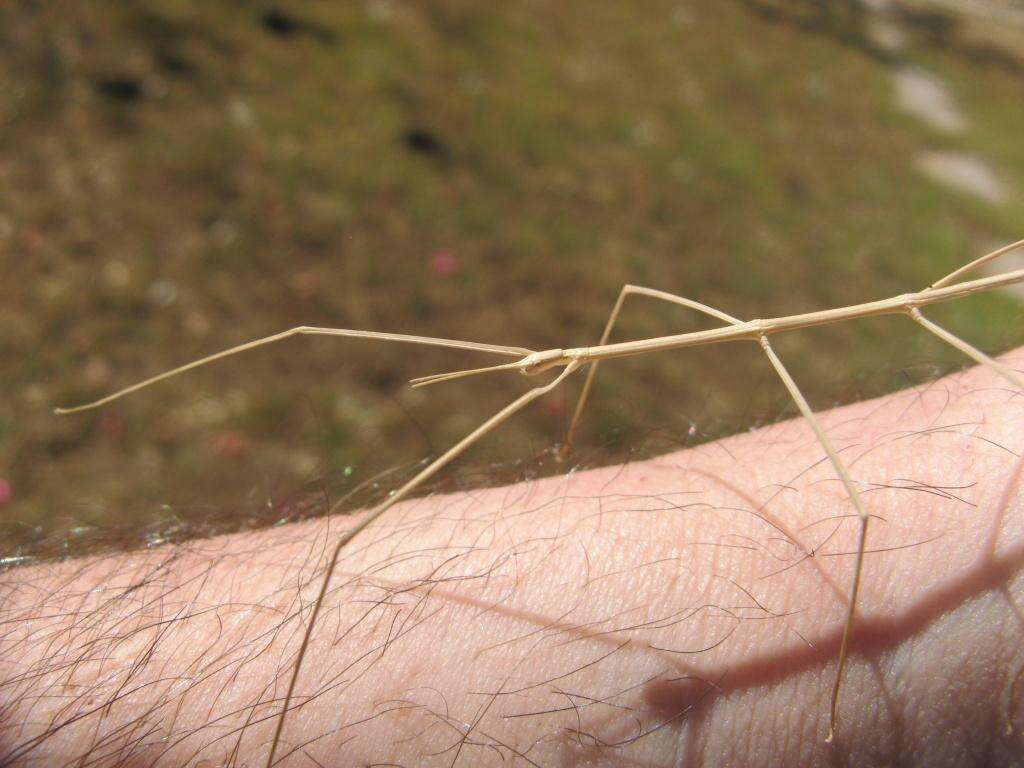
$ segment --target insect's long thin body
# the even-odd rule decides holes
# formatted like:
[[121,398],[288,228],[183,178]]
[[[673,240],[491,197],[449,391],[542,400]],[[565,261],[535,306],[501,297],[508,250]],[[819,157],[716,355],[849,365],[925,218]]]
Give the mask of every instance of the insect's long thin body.
[[586,362],[619,358],[722,342],[747,340],[756,341],[762,336],[879,315],[907,313],[914,308],[943,302],[975,293],[1024,282],[1024,269],[948,286],[845,307],[767,319],[753,320],[720,328],[640,340],[586,347],[564,349],[564,362],[571,360]]
[[[886,299],[807,313],[741,322],[732,322],[735,318],[688,299],[674,301],[730,322],[726,326],[706,330],[614,343],[601,343],[594,346],[546,350],[532,353],[515,363],[470,370],[443,373],[414,379],[414,386],[423,386],[462,377],[517,368],[523,373],[530,375],[567,364],[571,361],[594,364],[606,360],[733,341],[757,341],[773,334],[838,323],[855,319],[894,314],[908,314],[920,307],[965,297],[977,293],[1024,282],[1024,268],[1014,271],[937,288],[932,286],[920,292],[904,294]],[[665,292],[626,286],[624,290],[673,301]],[[588,393],[592,379],[589,375],[583,390]],[[621,295],[612,316],[621,308]],[[999,250],[1006,254],[1009,247]],[[1024,245],[1023,240],[1013,246]]]

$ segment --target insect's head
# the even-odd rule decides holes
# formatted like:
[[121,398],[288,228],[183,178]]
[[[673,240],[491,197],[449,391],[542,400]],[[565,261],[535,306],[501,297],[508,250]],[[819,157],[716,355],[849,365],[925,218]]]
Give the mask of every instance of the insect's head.
[[535,375],[568,362],[564,349],[551,349],[532,353],[519,360],[516,366],[523,375]]
[[514,362],[499,365],[432,375],[416,378],[411,381],[412,387],[420,387],[445,381],[499,371],[517,370],[524,375],[535,375],[556,367],[569,364],[575,359],[563,349],[552,349],[538,352],[532,352]]

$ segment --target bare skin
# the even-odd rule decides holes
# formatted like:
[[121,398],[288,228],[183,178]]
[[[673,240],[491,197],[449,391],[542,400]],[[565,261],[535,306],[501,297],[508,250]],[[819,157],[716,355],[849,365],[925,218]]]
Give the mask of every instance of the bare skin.
[[[1024,401],[992,370],[976,369],[920,388],[820,415],[821,422],[845,461],[873,522],[840,712],[844,726],[832,744],[823,743],[858,529],[856,514],[805,422],[794,421],[645,462],[478,492],[404,502],[391,508],[341,553],[275,760],[284,766],[476,766],[1011,765],[1024,746],[1009,727],[1024,728],[1024,613],[1020,601],[1024,547],[1020,455],[1024,447]],[[359,515],[201,541],[182,547],[6,571],[0,579],[0,765],[253,765],[265,760],[296,651],[334,541]],[[1024,369],[1024,352],[1001,358],[1009,369]]]
[[[55,414],[70,414],[97,408],[127,395],[205,365],[266,345],[301,335],[325,335],[461,349],[517,357],[515,362],[413,378],[412,385],[418,387],[489,373],[515,371],[531,376],[559,368],[559,375],[519,396],[438,456],[335,539],[292,666],[292,673],[281,702],[281,711],[264,765],[273,768],[305,659],[343,549],[395,505],[411,496],[423,483],[525,407],[560,385],[564,380],[582,368],[590,368],[561,449],[563,457],[570,455],[573,438],[600,361],[729,341],[757,341],[841,480],[859,523],[850,591],[846,594],[833,589],[846,606],[846,616],[839,646],[831,697],[826,742],[833,741],[839,718],[839,702],[849,655],[871,518],[850,472],[789,371],[775,351],[769,335],[877,315],[905,314],[931,333],[995,373],[1018,391],[1024,390],[1024,379],[963,339],[925,318],[920,308],[1024,281],[1024,269],[956,283],[957,279],[1024,245],[1023,239],[984,254],[918,292],[860,304],[807,313],[744,322],[717,309],[688,298],[645,287],[625,284],[614,306],[598,346],[537,351],[476,342],[349,329],[301,326],[229,348],[151,377],[87,404],[55,408]],[[725,322],[725,326],[702,331],[608,344],[609,336],[627,295],[642,295],[680,305]]]

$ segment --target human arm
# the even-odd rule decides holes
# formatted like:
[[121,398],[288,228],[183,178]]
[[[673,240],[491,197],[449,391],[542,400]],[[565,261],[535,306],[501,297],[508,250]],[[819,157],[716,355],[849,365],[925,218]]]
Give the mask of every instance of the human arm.
[[[823,422],[859,484],[872,519],[853,653],[843,684],[838,740],[825,745],[829,697],[852,568],[856,526],[842,488],[803,422],[789,422],[652,460],[451,496],[433,496],[397,506],[345,548],[307,657],[278,756],[282,765],[644,765],[1009,764],[1020,743],[1005,728],[1024,719],[1014,682],[1024,659],[1020,568],[1024,561],[1024,519],[1017,479],[1024,440],[1024,400],[988,371],[976,369],[917,389],[823,414]],[[259,766],[267,753],[294,656],[333,541],[358,514],[193,542],[186,545],[10,570],[0,576],[0,764]]]

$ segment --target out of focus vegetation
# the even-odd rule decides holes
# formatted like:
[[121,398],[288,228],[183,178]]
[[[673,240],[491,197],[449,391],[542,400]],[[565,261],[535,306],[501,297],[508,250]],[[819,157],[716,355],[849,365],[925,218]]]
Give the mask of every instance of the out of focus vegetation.
[[[486,356],[346,340],[294,340],[192,373],[93,413],[56,419],[51,407],[81,402],[204,354],[301,323],[455,337],[543,349],[595,341],[621,284],[631,282],[686,294],[742,317],[787,314],[883,297],[920,288],[969,258],[1024,234],[1024,35],[923,4],[901,5],[896,14],[905,42],[896,54],[868,36],[869,13],[861,4],[758,0],[479,3],[467,0],[255,3],[220,0],[11,2],[0,5],[0,396],[0,507],[6,556],[129,524],[161,537],[218,519],[227,526],[292,515],[308,498],[438,451],[524,389],[525,379],[495,376],[410,391],[403,383],[412,376],[491,362]],[[582,435],[587,461],[609,460],[655,433],[677,442],[695,441],[789,413],[785,398],[754,346],[732,345],[607,364]],[[907,321],[894,317],[805,332],[779,340],[780,350],[819,407],[904,386],[962,362]],[[895,65],[920,64],[943,77],[966,112],[970,126],[954,137],[928,127],[894,105],[891,75]],[[469,465],[535,455],[560,440],[578,381],[516,419],[476,454]],[[991,352],[1024,342],[1019,299],[1002,293],[934,311],[931,315]],[[1003,202],[981,201],[927,179],[913,160],[922,147],[984,153],[1010,192]],[[707,325],[683,310],[639,300],[625,312],[617,338],[658,335]]]

